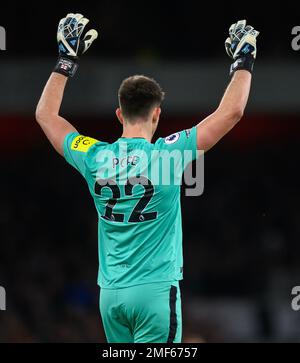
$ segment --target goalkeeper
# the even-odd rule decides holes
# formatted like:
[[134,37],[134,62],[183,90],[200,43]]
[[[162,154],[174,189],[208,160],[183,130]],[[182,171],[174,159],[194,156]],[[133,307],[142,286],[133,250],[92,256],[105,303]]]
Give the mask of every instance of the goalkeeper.
[[[183,161],[181,174],[188,162],[196,159],[198,150],[208,151],[239,122],[246,106],[250,90],[252,74],[256,55],[256,39],[258,32],[241,20],[231,26],[225,48],[232,61],[230,69],[230,83],[217,109],[204,120],[189,130],[184,130],[152,143],[152,139],[158,125],[164,93],[157,82],[145,76],[132,76],[123,81],[118,92],[119,104],[116,114],[123,127],[122,137],[112,144],[82,135],[59,113],[67,80],[75,75],[81,56],[98,36],[94,29],[84,33],[88,20],[79,14],[69,14],[59,22],[57,38],[59,53],[58,61],[44,89],[36,110],[36,119],[56,151],[81,173],[87,182],[99,216],[99,257],[100,263],[98,281],[100,288],[100,311],[108,342],[147,343],[172,343],[181,342],[182,325],[181,316],[181,302],[179,281],[183,279],[182,233],[180,199],[180,185],[155,185],[151,175],[142,172],[146,170],[152,170],[150,163],[158,163],[150,157],[154,151],[176,151],[182,155],[190,151],[188,160]],[[109,167],[105,177],[101,172],[103,155],[107,156]]]

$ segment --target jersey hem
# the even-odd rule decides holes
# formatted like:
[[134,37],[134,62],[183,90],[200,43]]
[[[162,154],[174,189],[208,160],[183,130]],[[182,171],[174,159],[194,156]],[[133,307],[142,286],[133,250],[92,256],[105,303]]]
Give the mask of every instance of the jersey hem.
[[163,280],[160,280],[144,282],[137,283],[131,284],[124,286],[118,286],[106,287],[102,287],[100,283],[98,283],[98,286],[102,289],[112,290],[119,289],[123,289],[127,288],[141,285],[145,285],[157,283],[175,282],[182,281],[183,279],[183,277],[179,278]]

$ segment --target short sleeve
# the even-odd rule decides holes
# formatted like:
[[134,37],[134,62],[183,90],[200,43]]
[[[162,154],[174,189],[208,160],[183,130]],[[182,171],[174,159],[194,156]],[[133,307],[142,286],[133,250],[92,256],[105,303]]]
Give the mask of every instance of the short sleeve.
[[183,166],[186,167],[191,161],[196,160],[198,155],[197,148],[197,127],[193,127],[193,128],[181,131],[173,134],[165,138],[160,139],[156,142],[159,143],[159,148],[164,150],[168,150],[170,152],[178,152],[183,162]]
[[99,141],[90,137],[85,136],[75,132],[68,134],[65,138],[63,147],[64,151],[64,155],[67,162],[80,172],[84,177],[86,172],[86,163],[85,163],[88,151],[93,145],[99,142]]

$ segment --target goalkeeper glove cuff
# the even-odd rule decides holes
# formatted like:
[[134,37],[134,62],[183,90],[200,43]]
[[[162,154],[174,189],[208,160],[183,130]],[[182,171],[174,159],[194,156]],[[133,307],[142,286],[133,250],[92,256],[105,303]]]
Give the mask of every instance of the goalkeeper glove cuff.
[[54,69],[54,72],[61,74],[67,77],[73,77],[76,72],[76,71],[78,68],[78,64],[76,59],[73,59],[62,56],[59,56],[58,60]]
[[230,77],[232,77],[234,73],[238,70],[246,70],[252,73],[253,71],[255,59],[252,55],[249,54],[239,58],[231,65],[230,70]]

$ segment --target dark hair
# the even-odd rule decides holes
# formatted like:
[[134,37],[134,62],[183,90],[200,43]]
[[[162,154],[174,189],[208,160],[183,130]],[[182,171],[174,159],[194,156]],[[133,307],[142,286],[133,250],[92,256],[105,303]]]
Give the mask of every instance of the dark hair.
[[124,117],[130,119],[128,120],[133,120],[138,117],[142,118],[146,118],[149,114],[152,108],[159,107],[164,99],[165,93],[163,92],[161,87],[155,80],[142,75],[135,75],[124,80],[121,85],[118,93],[119,103],[123,113]]

